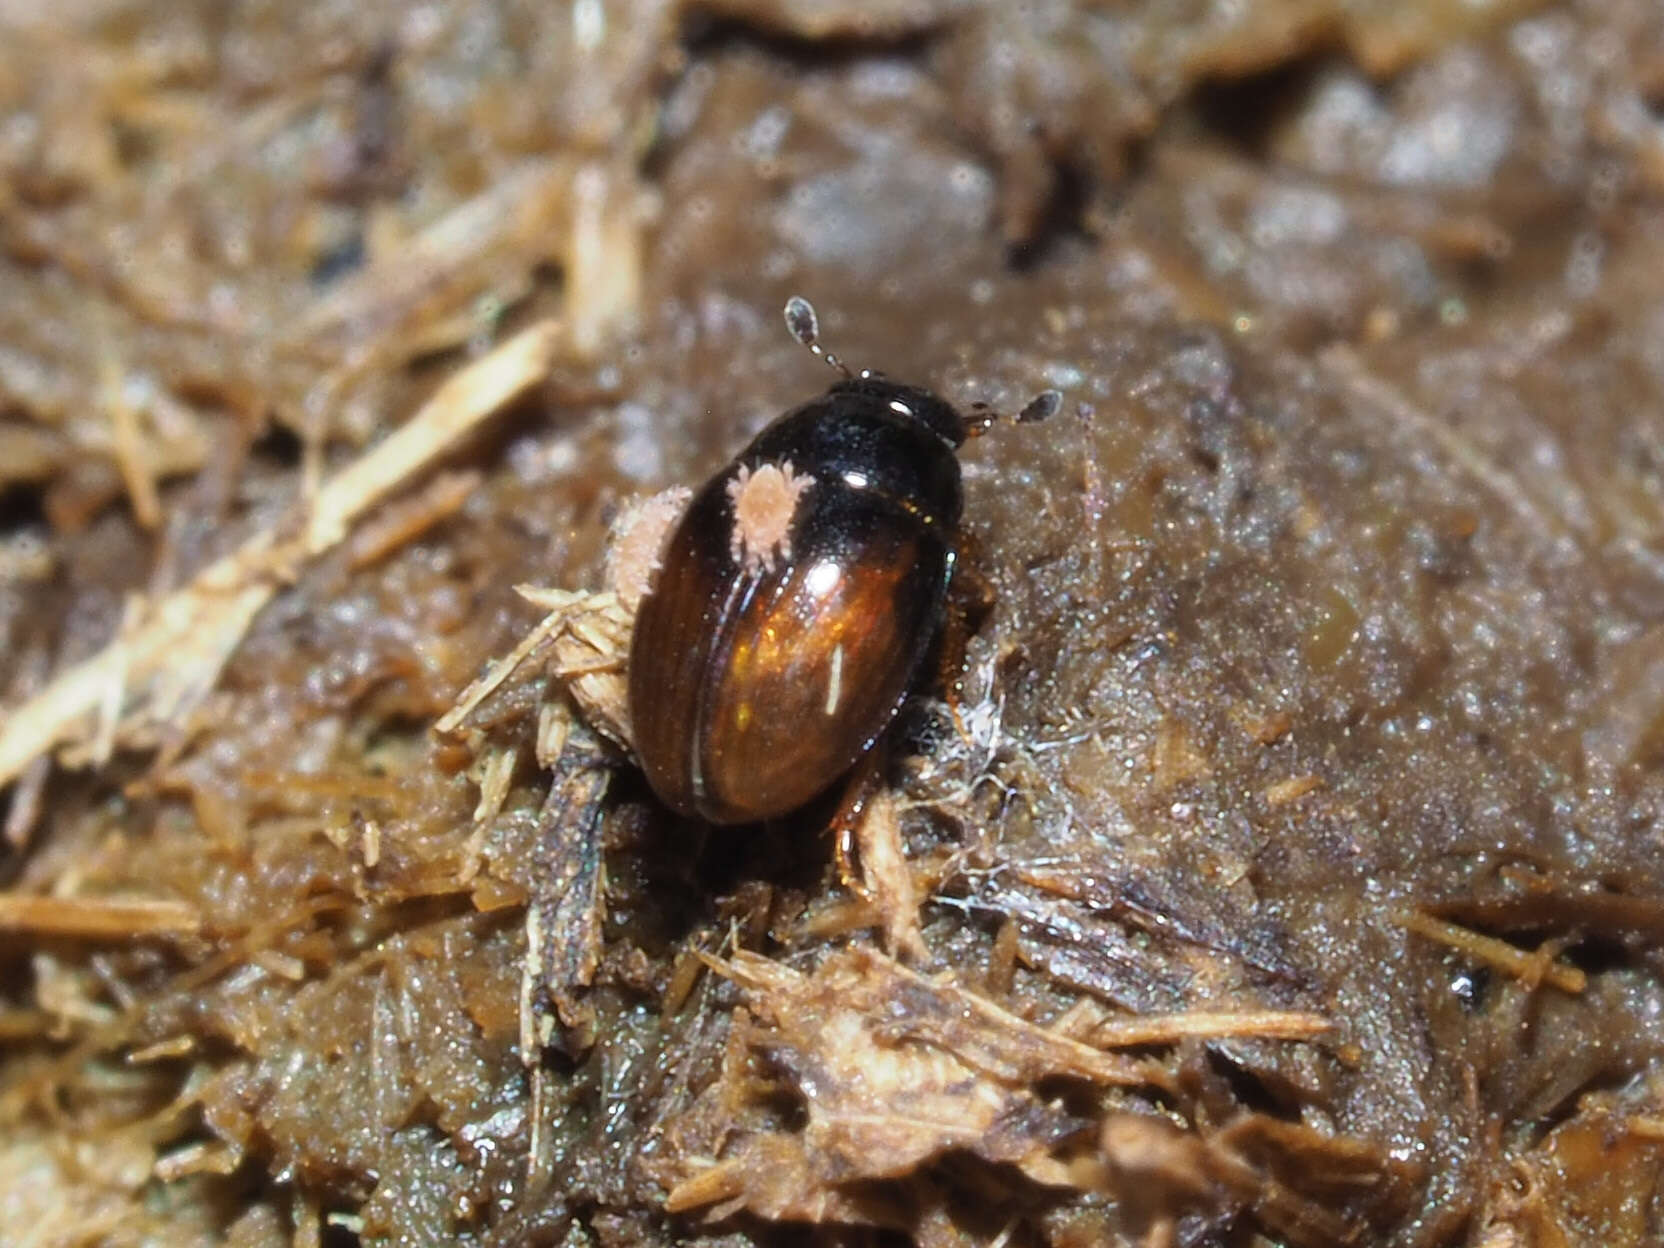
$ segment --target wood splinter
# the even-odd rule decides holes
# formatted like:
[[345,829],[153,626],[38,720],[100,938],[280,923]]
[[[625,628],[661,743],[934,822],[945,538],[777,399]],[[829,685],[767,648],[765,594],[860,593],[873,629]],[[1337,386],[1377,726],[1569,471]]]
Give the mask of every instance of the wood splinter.
[[1528,986],[1545,983],[1569,993],[1582,993],[1587,985],[1587,977],[1582,970],[1555,959],[1554,955],[1558,950],[1557,942],[1549,942],[1534,953],[1528,953],[1504,941],[1415,910],[1404,910],[1393,915],[1395,921],[1408,930],[1473,957],[1520,980]]

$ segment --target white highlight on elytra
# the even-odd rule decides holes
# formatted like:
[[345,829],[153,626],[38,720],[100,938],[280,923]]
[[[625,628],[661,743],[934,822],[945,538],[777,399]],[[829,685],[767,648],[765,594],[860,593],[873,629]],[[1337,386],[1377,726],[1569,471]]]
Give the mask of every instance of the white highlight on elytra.
[[730,545],[732,557],[748,572],[773,570],[776,559],[789,560],[791,556],[790,533],[800,497],[814,482],[814,477],[796,474],[789,460],[778,464],[762,464],[754,471],[742,463],[725,490],[734,509]]
[[913,409],[908,405],[900,400],[896,399],[891,399],[888,405],[891,410],[897,414],[906,417],[914,415]]
[[843,647],[841,642],[834,647],[831,658],[828,692],[824,713],[829,716],[835,713],[841,694],[841,682],[843,659]]
[[865,489],[869,484],[869,477],[864,473],[852,470],[842,472],[842,479],[846,485],[857,490]]
[[839,566],[835,561],[828,560],[817,563],[810,569],[805,578],[805,588],[810,595],[817,599],[824,598],[834,590],[842,576]]

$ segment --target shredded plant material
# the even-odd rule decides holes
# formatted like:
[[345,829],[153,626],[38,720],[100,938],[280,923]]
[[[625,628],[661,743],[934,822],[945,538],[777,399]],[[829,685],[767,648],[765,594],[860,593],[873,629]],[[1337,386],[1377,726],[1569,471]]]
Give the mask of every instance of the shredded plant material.
[[[348,1248],[354,1244],[1262,1248],[1642,1248],[1664,1242],[1664,16],[1655,0],[1092,3],[1087,0],[595,0],[370,6],[0,2],[0,1245]],[[666,812],[632,764],[623,662],[664,529],[696,487],[766,422],[829,381],[779,320],[788,295],[813,299],[820,340],[849,364],[1006,412],[1054,389],[1062,406],[965,451],[966,560],[994,585],[953,710],[928,682],[901,712],[850,871],[830,831],[839,794],[765,826],[718,830]],[[780,481],[755,497],[747,557],[783,559]]]

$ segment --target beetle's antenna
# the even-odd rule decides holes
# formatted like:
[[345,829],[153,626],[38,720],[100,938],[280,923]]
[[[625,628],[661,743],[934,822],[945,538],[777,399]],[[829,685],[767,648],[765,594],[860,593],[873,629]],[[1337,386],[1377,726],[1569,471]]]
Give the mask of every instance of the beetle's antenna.
[[[1014,416],[1009,418],[1016,423],[1034,423],[1050,418],[1061,408],[1062,395],[1056,389],[1049,389],[1039,393]],[[975,402],[970,405],[970,415],[964,420],[966,437],[979,437],[1001,419],[1001,414],[984,402]]]
[[1048,389],[1035,396],[1015,417],[1016,423],[1032,423],[1045,420],[1056,414],[1062,403],[1062,394],[1054,389]]
[[804,298],[794,295],[789,298],[784,309],[785,322],[789,331],[800,343],[814,354],[824,359],[826,363],[843,374],[846,379],[854,380],[855,376],[847,365],[837,356],[823,348],[819,343],[819,333],[818,318],[811,304]]

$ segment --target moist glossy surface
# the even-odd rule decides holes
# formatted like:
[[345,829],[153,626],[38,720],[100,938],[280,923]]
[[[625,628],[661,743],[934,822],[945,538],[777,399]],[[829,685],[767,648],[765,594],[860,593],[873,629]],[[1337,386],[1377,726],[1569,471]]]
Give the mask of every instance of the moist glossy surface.
[[[0,936],[0,1243],[659,1248],[1174,1245],[1184,1248],[1656,1248],[1664,1239],[1658,1076],[1664,1033],[1664,14],[1657,0],[1248,0],[1244,3],[774,0],[250,4],[0,4],[0,720],[123,632],[131,601],[179,587],[257,533],[283,540],[309,517],[311,450],[331,477],[388,436],[487,339],[545,313],[586,334],[544,391],[454,458],[473,486],[424,512],[416,479],[330,557],[289,567],[205,702],[147,746],[1,794],[0,880],[32,901],[163,901],[202,918],[199,936],[61,935],[24,924]],[[639,783],[613,783],[603,805],[605,926],[533,921],[574,891],[550,857],[593,816],[535,762],[548,679],[526,663],[458,744],[429,728],[540,620],[514,587],[596,584],[613,500],[707,477],[780,410],[830,379],[779,326],[789,294],[808,294],[841,355],[1010,409],[1046,385],[1067,393],[1059,419],[966,448],[964,513],[999,602],[971,645],[965,722],[895,776],[928,950],[923,983],[877,961],[817,836],[694,835]],[[1313,1041],[1198,1036],[1137,1049],[1162,1089],[1086,1086],[1077,1049],[1180,1010],[1194,1024],[1290,1008],[1334,1022]],[[596,1043],[585,1055],[522,1064],[530,936],[578,947]],[[667,1192],[710,1175],[730,1163],[719,1204],[667,1215]],[[1403,924],[1418,909],[1495,941],[1460,949]],[[743,975],[697,973],[712,952]]]

